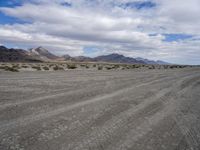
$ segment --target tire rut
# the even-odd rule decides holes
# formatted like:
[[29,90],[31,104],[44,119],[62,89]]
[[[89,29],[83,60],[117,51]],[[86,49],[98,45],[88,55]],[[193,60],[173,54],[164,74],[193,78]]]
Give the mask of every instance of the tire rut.
[[96,97],[88,100],[73,104],[69,106],[65,106],[55,110],[49,112],[43,113],[36,115],[29,116],[25,117],[10,121],[10,122],[3,124],[0,125],[0,132],[3,129],[5,131],[11,128],[16,127],[19,125],[21,125],[20,126],[29,124],[36,121],[51,117],[65,112],[82,106],[97,102],[104,100],[106,100],[116,96],[120,95],[126,91],[132,90],[136,88],[137,88],[151,84],[155,82],[158,82],[164,79],[157,79],[155,80],[143,83],[138,85],[134,85],[134,86],[119,90],[112,93],[101,96]]

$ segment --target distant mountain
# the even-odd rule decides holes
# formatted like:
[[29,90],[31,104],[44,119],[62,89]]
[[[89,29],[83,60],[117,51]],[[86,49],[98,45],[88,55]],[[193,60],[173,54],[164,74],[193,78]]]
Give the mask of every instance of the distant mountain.
[[136,58],[126,57],[125,56],[118,54],[114,53],[112,54],[99,56],[94,58],[95,61],[107,62],[116,63],[131,63],[129,64],[142,63],[142,64],[145,62],[138,60],[134,59]]
[[74,57],[73,56],[72,61],[83,62],[90,62],[94,61],[94,59],[89,57],[81,56],[76,56],[78,57]]
[[145,62],[135,60],[134,58],[126,57],[122,55],[117,54],[113,53],[115,54],[104,55],[93,58],[89,57],[82,56],[72,57],[70,55],[66,55],[62,56],[67,61],[85,62],[102,62],[117,63],[133,63],[131,64],[136,63],[143,63]]
[[30,48],[29,55],[34,56],[36,56],[43,60],[47,60],[46,61],[50,60],[54,60],[59,59],[59,57],[51,53],[46,49],[42,47],[40,47],[31,49]]
[[165,65],[170,63],[168,63],[163,61],[157,60],[157,61],[146,59],[139,57],[138,58],[126,57],[123,55],[118,54],[116,53],[112,53],[114,54],[104,55],[93,58],[82,56],[72,57],[69,55],[65,55],[63,56],[66,61],[67,61],[71,60],[69,61],[85,62],[101,62],[118,63],[122,63],[139,64],[156,64]]
[[29,52],[26,51],[21,49],[12,49],[14,48],[9,49],[3,46],[0,46],[0,62],[41,62],[41,60],[33,56],[29,55]]
[[138,57],[134,59],[136,59],[136,60],[145,62],[147,64],[157,64],[155,61],[143,58],[139,57]]
[[157,60],[156,63],[162,65],[170,65],[172,63],[164,62],[166,61]]
[[69,56],[71,55],[66,54],[66,55],[61,56],[65,59],[64,60],[70,61],[68,60],[72,60],[73,57]]
[[115,53],[112,54],[99,56],[94,58],[82,56],[71,57],[70,55],[64,55],[60,57],[53,54],[43,47],[33,48],[27,51],[22,49],[12,49],[14,48],[9,49],[3,46],[0,46],[0,62],[32,62],[51,61],[65,61],[84,62],[101,62],[116,63],[120,63],[139,64],[161,64],[161,65],[165,64],[169,64],[169,63],[161,61],[160,60],[156,61],[146,59],[138,57],[139,58],[126,57],[126,56]]
[[58,60],[61,58],[51,53],[47,50],[41,47],[31,49],[28,51],[21,49],[16,49],[12,48],[10,49],[3,46],[0,46],[0,62],[38,62],[47,61]]
[[157,61],[146,59],[139,57],[135,58],[136,60],[145,62],[147,64],[155,64],[166,65],[170,63],[168,63],[163,61],[157,60]]

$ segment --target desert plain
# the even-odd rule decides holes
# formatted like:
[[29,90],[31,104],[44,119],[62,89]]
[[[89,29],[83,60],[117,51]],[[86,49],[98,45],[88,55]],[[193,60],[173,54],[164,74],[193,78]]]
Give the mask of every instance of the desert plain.
[[0,71],[0,149],[3,150],[200,150],[200,67],[185,67],[185,68],[161,69],[156,68],[150,69],[87,69],[82,70],[78,69],[50,71],[19,71],[21,72]]

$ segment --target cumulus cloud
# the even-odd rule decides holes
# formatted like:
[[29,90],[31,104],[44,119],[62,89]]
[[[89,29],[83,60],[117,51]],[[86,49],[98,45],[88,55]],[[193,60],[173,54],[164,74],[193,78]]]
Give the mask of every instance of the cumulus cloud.
[[[197,57],[200,53],[199,46],[200,48],[200,23],[199,19],[200,15],[200,0],[192,0],[188,1],[176,0],[171,1],[167,0],[154,0],[150,1],[146,0],[75,0],[31,0],[30,2],[22,1],[21,6],[7,7],[0,7],[0,12],[4,13],[5,15],[17,18],[27,23],[4,24],[0,25],[0,43],[15,43],[20,46],[25,47],[37,46],[41,45],[51,49],[54,52],[61,55],[62,54],[68,53],[72,55],[82,55],[87,47],[93,47],[98,49],[97,54],[104,54],[116,52],[129,56],[138,57],[143,57],[153,59],[160,59],[176,63],[185,63],[196,64],[200,63]],[[165,41],[165,34],[187,34],[193,38],[181,39],[178,41],[169,42]]]

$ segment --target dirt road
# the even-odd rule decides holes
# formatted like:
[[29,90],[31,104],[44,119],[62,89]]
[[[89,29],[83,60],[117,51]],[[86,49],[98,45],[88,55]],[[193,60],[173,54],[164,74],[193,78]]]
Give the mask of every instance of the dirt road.
[[186,68],[184,69],[150,70],[114,71],[82,71],[78,70],[51,72],[38,72],[0,73],[0,150],[101,150],[200,150],[200,68]]

